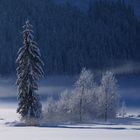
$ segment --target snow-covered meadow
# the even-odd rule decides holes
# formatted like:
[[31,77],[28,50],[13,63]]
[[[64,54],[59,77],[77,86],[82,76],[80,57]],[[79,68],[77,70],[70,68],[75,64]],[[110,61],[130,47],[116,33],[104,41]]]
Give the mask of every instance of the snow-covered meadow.
[[[119,119],[108,121],[107,123],[101,122],[93,122],[89,124],[79,124],[55,125],[51,126],[47,124],[42,123],[41,127],[28,127],[22,126],[19,122],[19,116],[16,112],[17,104],[16,97],[17,93],[14,78],[10,79],[1,78],[0,83],[0,130],[1,134],[0,135],[2,140],[24,140],[22,139],[31,140],[94,140],[103,140],[101,139],[108,140],[139,140],[140,136],[140,119],[138,116],[140,113],[139,106],[135,106],[138,109],[132,109],[134,106],[131,106],[135,100],[139,97],[139,84],[140,78],[121,77],[118,82],[120,87],[119,92],[123,97],[123,98],[127,97],[129,102],[131,98],[132,100],[130,106],[128,103],[127,113],[131,115],[131,118]],[[46,95],[58,95],[62,91],[68,88],[70,89],[75,81],[76,77],[71,78],[67,77],[48,77],[48,79],[41,82],[39,92],[42,97],[43,106],[45,105]]]
[[110,123],[105,124],[105,123],[85,124],[80,125],[80,124],[71,125],[67,125],[51,126],[43,125],[39,127],[29,127],[19,126],[21,125],[14,126],[14,125],[19,123],[17,123],[18,119],[18,115],[15,112],[15,105],[11,106],[10,107],[10,103],[7,107],[3,108],[0,109],[0,132],[1,132],[0,136],[2,140],[30,140],[94,140],[103,140],[101,139],[108,140],[139,140],[140,134],[140,119],[136,118],[124,120],[117,120]]

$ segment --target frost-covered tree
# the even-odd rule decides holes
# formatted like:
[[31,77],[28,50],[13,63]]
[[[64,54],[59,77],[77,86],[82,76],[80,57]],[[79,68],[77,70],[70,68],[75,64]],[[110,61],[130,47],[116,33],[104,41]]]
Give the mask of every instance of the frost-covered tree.
[[57,117],[58,117],[57,110],[57,101],[55,100],[51,97],[50,97],[46,99],[48,100],[47,101],[43,112],[43,116],[44,120],[48,123],[52,123],[50,124],[58,122]]
[[25,26],[24,24],[23,29],[24,27],[23,36],[24,41],[23,43],[23,47],[20,48],[18,52],[18,57],[16,61],[18,66],[17,69],[17,76],[18,98],[18,102],[17,114],[18,112],[21,116],[21,119],[25,121],[28,125],[37,125],[42,113],[42,107],[38,94],[35,92],[38,90],[38,86],[37,82],[43,75],[43,71],[42,66],[44,65],[41,59],[41,56],[40,51],[35,41],[34,41],[32,28],[33,28],[27,19]]
[[[66,91],[62,92],[60,96],[58,101],[54,100],[52,97],[48,98],[44,109],[44,120],[48,123],[52,123],[50,124],[55,123],[66,122],[72,120],[73,118],[72,111],[73,109],[72,102],[71,98],[72,100],[72,95],[71,91],[65,90]],[[75,115],[76,115],[75,113],[74,117],[75,119]]]
[[[97,111],[97,107],[96,105],[97,101],[95,89],[96,85],[94,81],[93,74],[90,70],[87,70],[84,68],[81,73],[78,79],[75,83],[75,86],[73,90],[66,90],[63,92],[62,92],[58,101],[56,101],[48,99],[47,102],[46,106],[47,106],[44,111],[45,117],[47,121],[56,122],[82,122],[92,118],[96,116],[95,113]],[[46,117],[48,116],[53,116],[51,117]],[[55,104],[55,108],[54,106]]]
[[101,82],[100,90],[99,95],[99,99],[100,113],[100,117],[105,119],[106,122],[108,118],[115,118],[116,116],[118,104],[118,97],[119,97],[117,93],[117,80],[115,78],[114,74],[111,72],[107,71],[103,76]]
[[57,100],[48,99],[44,113],[47,122],[59,123],[64,122],[88,122],[93,120],[94,119],[105,119],[105,122],[106,120],[111,118],[115,118],[118,110],[118,101],[119,97],[117,93],[117,81],[113,73],[108,71],[104,74],[103,75],[101,81],[101,85],[99,85],[95,82],[93,74],[90,70],[87,70],[84,68],[81,73],[78,79],[75,83],[75,85],[74,89],[70,90],[66,90],[62,92],[59,98],[59,100],[55,101]]
[[59,113],[56,113],[60,116],[59,119],[61,122],[66,121],[72,120],[73,116],[72,112],[73,110],[73,105],[72,107],[73,103],[72,100],[73,102],[73,95],[71,91],[67,90],[65,90],[65,91],[61,93],[60,98],[60,99],[57,103],[57,112]]
[[92,72],[90,70],[86,70],[84,67],[82,70],[79,78],[75,84],[75,92],[78,100],[77,101],[79,104],[79,121],[82,122],[84,114],[86,114],[87,109],[86,105],[88,104],[88,98],[86,97],[90,97],[88,95],[89,91],[91,91],[93,89],[94,85],[94,81]]

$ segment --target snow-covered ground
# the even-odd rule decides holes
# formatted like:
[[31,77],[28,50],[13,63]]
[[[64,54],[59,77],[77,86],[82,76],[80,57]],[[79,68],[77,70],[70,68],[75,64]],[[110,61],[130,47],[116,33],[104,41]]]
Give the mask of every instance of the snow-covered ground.
[[78,124],[74,125],[68,125],[50,126],[30,127],[18,126],[14,126],[14,123],[15,125],[18,120],[19,122],[18,114],[14,113],[16,112],[16,106],[12,104],[8,104],[7,106],[4,105],[0,107],[0,139],[3,140],[139,140],[140,138],[140,119],[136,118],[126,119],[125,121],[122,119],[117,120],[107,124],[103,123],[83,124],[82,125]]

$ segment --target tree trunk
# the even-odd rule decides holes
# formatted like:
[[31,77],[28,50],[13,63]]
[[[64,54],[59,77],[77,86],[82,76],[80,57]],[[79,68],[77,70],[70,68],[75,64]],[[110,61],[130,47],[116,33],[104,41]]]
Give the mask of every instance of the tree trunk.
[[83,98],[84,90],[84,86],[82,89],[80,101],[80,109],[79,113],[80,117],[79,115],[80,119],[79,117],[80,124],[83,120],[83,114],[82,110],[83,104]]

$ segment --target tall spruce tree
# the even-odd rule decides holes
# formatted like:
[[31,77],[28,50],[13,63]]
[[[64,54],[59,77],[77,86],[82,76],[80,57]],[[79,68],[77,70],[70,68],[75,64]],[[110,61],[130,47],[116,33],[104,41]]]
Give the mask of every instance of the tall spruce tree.
[[40,51],[36,43],[33,38],[33,32],[32,30],[33,26],[29,23],[28,19],[23,27],[24,28],[23,35],[24,43],[23,41],[24,46],[20,48],[18,52],[18,57],[16,61],[18,65],[17,70],[17,79],[18,95],[18,99],[19,105],[18,103],[17,114],[18,112],[21,116],[21,119],[27,123],[27,125],[37,125],[41,116],[42,112],[42,106],[40,102],[39,97],[36,93],[37,89],[38,91],[38,86],[37,81],[44,75],[42,67],[44,65],[41,59],[41,56]]

